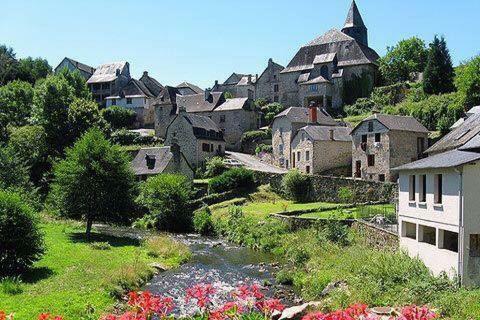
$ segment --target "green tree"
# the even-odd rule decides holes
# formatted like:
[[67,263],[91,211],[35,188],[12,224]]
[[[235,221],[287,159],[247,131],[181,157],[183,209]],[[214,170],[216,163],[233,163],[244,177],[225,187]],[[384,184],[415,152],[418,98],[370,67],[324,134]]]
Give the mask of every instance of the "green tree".
[[85,79],[78,70],[72,71],[68,70],[65,66],[58,74],[58,76],[63,77],[74,90],[74,96],[78,98],[83,99],[92,100],[92,96],[90,91],[87,86]]
[[428,53],[425,43],[422,39],[413,36],[412,38],[401,40],[398,44],[393,47],[387,47],[387,54],[379,60],[380,67],[379,67],[383,78],[387,84],[393,84],[397,82],[404,82],[410,80],[411,73],[416,72],[423,72],[426,65]]
[[270,125],[273,121],[275,116],[286,109],[286,107],[279,103],[276,102],[265,105],[261,109],[264,114],[265,119],[265,123],[266,125]]
[[219,175],[226,171],[228,169],[223,160],[221,157],[211,157],[213,158],[207,160],[205,169],[206,167],[205,175],[207,178],[211,178]]
[[32,87],[29,83],[21,81],[13,81],[0,88],[0,141],[5,141],[7,137],[7,130],[8,126],[21,126],[26,125],[31,113],[34,91]]
[[297,202],[308,202],[310,199],[312,187],[312,183],[310,177],[306,175],[295,169],[296,170],[290,170],[282,179],[282,187],[287,196],[291,199]]
[[31,83],[33,85],[39,79],[45,78],[52,73],[52,67],[48,63],[47,59],[37,58],[28,57],[23,59],[19,59],[18,64],[18,71],[17,78],[24,81]]
[[73,101],[68,110],[68,121],[70,128],[70,132],[72,141],[74,141],[91,128],[95,127],[100,129],[104,127],[104,126],[100,112],[98,108],[98,104],[91,100],[82,99],[78,99],[78,98]]
[[0,86],[4,85],[9,82],[15,80],[17,75],[18,69],[18,62],[16,59],[13,49],[4,45],[0,45]]
[[0,146],[0,189],[11,189],[15,190],[22,189],[30,189],[28,169],[21,161],[9,148]]
[[102,114],[103,118],[107,121],[114,130],[119,129],[132,127],[136,119],[136,115],[134,111],[120,106],[112,106],[102,110]]
[[39,229],[33,209],[26,204],[18,194],[1,190],[0,191],[0,276],[10,276],[19,275],[30,267],[34,262],[38,260],[44,252],[43,237]]
[[192,220],[192,209],[189,204],[192,192],[192,187],[190,181],[184,175],[170,174],[162,174],[148,178],[146,182],[141,186],[141,192],[136,202],[148,209],[150,218],[154,221],[154,225],[160,230],[177,231],[187,231],[191,228]]
[[454,91],[454,71],[449,51],[444,37],[438,38],[436,35],[430,46],[427,63],[424,74],[423,90],[428,94],[434,94],[449,93]]
[[456,69],[455,85],[458,91],[465,96],[465,103],[467,108],[470,108],[474,106],[480,105],[480,55],[478,55],[464,63]]
[[131,217],[135,192],[135,181],[128,157],[119,147],[110,143],[104,136],[100,130],[94,128],[85,133],[75,144],[72,148],[68,148],[66,152],[66,158],[54,165],[54,179],[51,190],[51,198],[60,215],[71,218],[83,218],[86,222],[86,231],[87,239],[90,239],[91,230],[93,221],[108,222],[126,222]]

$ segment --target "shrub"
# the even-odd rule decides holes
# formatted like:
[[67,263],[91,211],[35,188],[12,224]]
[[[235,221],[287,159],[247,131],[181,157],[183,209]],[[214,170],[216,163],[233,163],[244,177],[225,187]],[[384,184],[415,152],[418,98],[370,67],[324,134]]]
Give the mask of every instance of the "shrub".
[[311,180],[309,176],[303,174],[297,170],[291,170],[283,177],[282,182],[282,187],[287,196],[291,199],[297,202],[308,202],[311,197],[311,193],[312,185]]
[[256,147],[255,152],[257,155],[261,153],[272,153],[273,151],[273,146],[271,145],[261,144]]
[[244,168],[232,168],[220,175],[210,180],[208,185],[209,193],[220,193],[228,191],[235,190],[241,192],[252,190],[255,186],[253,172]]
[[40,258],[44,251],[43,241],[43,237],[39,230],[33,210],[29,206],[24,203],[19,195],[15,193],[0,190],[0,275],[17,275],[25,271],[36,261]]
[[210,209],[208,207],[204,207],[194,212],[193,221],[194,230],[200,234],[203,235],[210,235],[214,232],[214,228],[212,220],[211,215]]
[[221,157],[214,157],[212,158],[207,160],[206,165],[206,170],[204,176],[208,178],[214,177],[219,175],[226,171],[228,169],[223,160]]
[[349,203],[353,202],[354,198],[354,195],[352,190],[348,187],[340,187],[338,191],[338,197],[342,203]]
[[149,178],[142,184],[140,194],[136,201],[148,210],[148,215],[154,222],[154,224],[157,229],[173,231],[185,231],[190,230],[192,218],[192,212],[189,203],[192,191],[192,187],[188,178],[182,175],[174,174],[162,174]]
[[115,131],[112,133],[110,138],[112,142],[121,145],[130,145],[135,144],[136,140],[140,138],[140,134],[139,133],[130,131],[124,128]]
[[113,129],[117,129],[126,128],[132,127],[136,120],[136,115],[134,111],[130,109],[125,108],[118,106],[112,106],[102,110],[102,115],[105,120],[110,124]]
[[359,98],[353,105],[345,106],[345,113],[349,116],[356,116],[371,112],[374,108],[375,107],[375,103],[370,99],[366,98]]
[[254,142],[259,142],[262,140],[270,138],[268,132],[261,130],[256,130],[254,131],[248,131],[242,134],[241,141],[242,145]]

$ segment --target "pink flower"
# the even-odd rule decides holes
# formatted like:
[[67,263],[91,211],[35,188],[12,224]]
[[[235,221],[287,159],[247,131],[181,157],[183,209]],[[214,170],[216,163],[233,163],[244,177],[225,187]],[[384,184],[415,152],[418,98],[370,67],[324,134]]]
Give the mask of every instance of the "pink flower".
[[424,306],[425,307],[420,307],[416,306],[412,305],[414,306],[408,306],[403,308],[401,312],[401,317],[400,315],[399,320],[429,320],[438,318],[438,315]]
[[198,284],[186,290],[186,300],[187,304],[190,300],[196,300],[196,302],[197,306],[201,309],[207,308],[208,306],[211,302],[211,296],[216,292],[212,285],[210,284]]
[[267,315],[271,315],[275,311],[283,311],[285,307],[284,306],[280,301],[279,299],[269,299],[267,300],[260,301],[257,303],[257,307],[263,314]]

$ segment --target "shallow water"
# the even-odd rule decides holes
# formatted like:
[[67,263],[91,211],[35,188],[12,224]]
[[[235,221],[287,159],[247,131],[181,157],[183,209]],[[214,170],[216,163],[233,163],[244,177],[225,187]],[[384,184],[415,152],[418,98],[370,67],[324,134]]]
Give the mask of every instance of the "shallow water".
[[175,312],[179,314],[188,314],[195,311],[194,305],[185,303],[185,290],[199,283],[208,283],[213,285],[216,290],[214,304],[219,304],[228,300],[231,291],[241,284],[251,284],[256,283],[265,287],[268,295],[273,295],[275,290],[269,284],[274,282],[274,276],[275,264],[272,256],[268,254],[232,244],[222,240],[189,234],[190,235],[173,235],[175,239],[188,245],[193,253],[192,259],[178,268],[157,274],[147,285],[146,289],[157,295],[171,296],[175,301],[177,308]]

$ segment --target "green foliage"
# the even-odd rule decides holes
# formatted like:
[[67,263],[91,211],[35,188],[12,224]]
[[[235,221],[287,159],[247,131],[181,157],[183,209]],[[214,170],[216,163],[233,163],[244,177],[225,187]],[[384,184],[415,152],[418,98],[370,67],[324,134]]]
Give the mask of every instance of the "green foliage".
[[40,258],[44,252],[43,237],[39,230],[33,209],[24,203],[19,194],[0,190],[0,244],[0,276],[11,275],[17,275],[22,273],[32,266],[32,264]]
[[358,98],[354,104],[345,106],[344,110],[348,117],[349,116],[356,116],[364,114],[371,112],[374,108],[375,104],[371,99],[367,98]]
[[76,98],[88,100],[92,100],[92,96],[90,91],[86,83],[85,79],[78,70],[72,71],[68,70],[66,67],[59,71],[57,76],[62,78],[66,80],[69,85],[73,88],[73,93]]
[[261,109],[262,108],[268,104],[268,101],[267,100],[263,98],[260,98],[255,100],[255,105],[259,108]]
[[97,241],[90,243],[91,248],[95,249],[96,250],[111,250],[112,248],[112,247],[108,242],[102,241]]
[[308,202],[311,197],[312,188],[312,184],[311,180],[309,176],[304,174],[297,170],[290,170],[282,179],[282,187],[285,193],[288,197],[290,199],[297,202]]
[[465,102],[466,108],[470,108],[474,106],[480,105],[480,55],[478,55],[473,58],[465,62],[460,66],[456,69],[455,85],[459,93],[465,96]]
[[232,92],[226,91],[224,94],[225,99],[228,99],[235,98],[234,94]]
[[0,279],[0,291],[8,295],[17,295],[22,293],[23,292],[22,285],[22,281],[20,277],[18,276],[11,276],[9,277],[5,277],[2,279]]
[[270,138],[268,132],[261,130],[255,130],[253,131],[248,131],[244,133],[243,134],[241,139],[242,145],[254,142],[259,142],[262,140]]
[[4,86],[0,86],[0,141],[5,141],[7,138],[7,130],[9,126],[19,126],[26,125],[31,114],[31,110],[33,99],[33,88],[29,83],[21,81],[12,81]]
[[383,78],[387,84],[393,84],[399,82],[410,81],[410,75],[415,72],[423,72],[426,66],[428,51],[424,41],[416,37],[402,40],[393,47],[387,47],[387,54],[379,60],[380,67],[379,68]]
[[265,118],[265,125],[270,125],[273,121],[275,116],[286,109],[286,107],[278,102],[274,102],[263,106],[261,108]]
[[33,85],[37,80],[45,78],[52,73],[52,68],[46,59],[28,57],[23,59],[19,59],[18,64],[17,78],[23,81],[29,82]]
[[213,157],[209,159],[208,159],[206,163],[206,169],[204,177],[209,178],[215,177],[222,174],[223,173],[228,169],[223,160],[221,157]]
[[161,230],[178,231],[187,231],[191,228],[192,212],[189,202],[192,194],[192,187],[188,178],[182,175],[172,174],[162,174],[149,178],[142,184],[140,194],[136,201],[148,210],[147,216],[151,218],[156,228]]
[[374,88],[371,95],[371,99],[377,109],[379,110],[386,106],[394,105],[402,101],[405,97],[406,93],[408,89],[408,85],[405,83],[397,83],[392,85],[381,87]]
[[273,151],[273,146],[271,145],[264,144],[260,144],[255,148],[255,152],[257,155],[261,153],[272,153]]
[[74,141],[91,128],[98,128],[100,129],[104,127],[104,123],[99,111],[97,103],[91,100],[82,99],[78,99],[78,98],[73,101],[68,110],[68,116],[67,118],[71,128],[70,133],[72,142]]
[[23,164],[19,158],[15,156],[11,149],[0,146],[0,189],[27,189],[30,187],[29,183],[29,179],[28,168]]
[[344,82],[343,91],[343,100],[346,105],[350,105],[354,103],[358,98],[368,97],[375,83],[375,79],[373,79],[371,75],[367,72],[363,72],[360,76],[353,74],[350,79]]
[[98,129],[91,129],[80,138],[72,148],[67,149],[65,159],[55,164],[54,169],[54,181],[51,188],[51,198],[55,207],[62,216],[73,218],[81,218],[87,221],[87,235],[88,237],[93,221],[108,222],[127,222],[132,212],[135,189],[134,176],[127,155],[117,146],[111,144]]
[[0,45],[0,86],[7,84],[7,83],[16,79],[18,70],[18,63],[15,53],[12,48],[8,47],[4,45]]
[[202,235],[210,235],[214,233],[214,228],[212,220],[211,215],[210,209],[207,207],[205,207],[195,211],[193,217],[193,224],[194,230],[198,233]]
[[340,187],[338,191],[338,197],[342,203],[349,203],[353,202],[354,198],[354,194],[351,188],[347,187]]
[[251,190],[255,187],[255,184],[253,176],[253,172],[244,168],[232,168],[220,175],[211,179],[208,184],[209,193],[220,193],[234,190],[238,192],[243,192]]
[[136,115],[134,111],[130,109],[124,108],[120,106],[111,106],[102,110],[102,114],[104,118],[110,125],[114,129],[131,128],[136,120]]
[[436,35],[430,46],[428,57],[428,61],[424,73],[423,90],[428,94],[436,94],[449,93],[454,91],[454,71],[449,51],[444,37],[438,38]]

